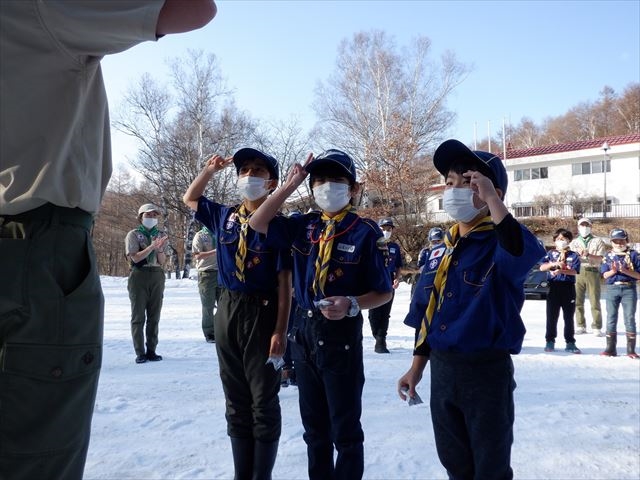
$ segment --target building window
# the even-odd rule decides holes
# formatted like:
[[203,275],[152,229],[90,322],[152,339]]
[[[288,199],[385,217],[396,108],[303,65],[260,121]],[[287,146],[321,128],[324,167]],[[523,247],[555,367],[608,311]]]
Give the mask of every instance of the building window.
[[[599,159],[598,161],[577,163],[572,164],[572,176],[581,175],[585,175],[593,173],[602,173],[604,161]],[[609,172],[611,171],[611,163],[609,159],[606,162],[606,171]]]
[[514,181],[519,181],[539,179],[544,179],[548,178],[548,167],[537,167],[539,168],[523,169],[518,169],[514,170]]

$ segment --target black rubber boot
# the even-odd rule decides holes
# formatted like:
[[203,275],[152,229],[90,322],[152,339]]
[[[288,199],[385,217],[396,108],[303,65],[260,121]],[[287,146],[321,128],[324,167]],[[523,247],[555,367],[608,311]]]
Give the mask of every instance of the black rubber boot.
[[607,356],[617,356],[616,346],[617,338],[617,332],[606,332],[606,349],[600,355]]
[[375,344],[374,351],[377,353],[389,353],[389,351],[387,348],[386,341],[386,337],[382,336],[375,336],[376,341]]
[[278,445],[278,441],[268,442],[262,442],[256,440],[254,444],[253,471],[252,480],[271,480],[272,476],[271,476],[277,455]]
[[234,480],[251,480],[253,472],[254,450],[254,438],[246,438],[230,437],[232,448],[233,460],[235,473],[234,476]]
[[636,335],[637,334],[628,332],[626,333],[627,343],[627,355],[628,357],[636,359],[640,358],[640,356],[635,352],[636,342]]

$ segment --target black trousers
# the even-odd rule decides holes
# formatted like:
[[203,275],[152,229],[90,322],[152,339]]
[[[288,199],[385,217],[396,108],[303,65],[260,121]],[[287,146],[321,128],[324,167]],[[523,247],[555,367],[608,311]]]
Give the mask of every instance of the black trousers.
[[560,311],[562,309],[564,324],[564,338],[567,343],[575,343],[575,337],[574,318],[576,297],[575,284],[571,282],[549,282],[549,293],[547,297],[546,312],[546,330],[545,339],[549,342],[554,342],[557,336],[557,327]]
[[[303,438],[307,445],[308,461],[308,473],[310,480],[357,480],[362,478],[364,469],[364,435],[360,420],[362,409],[362,393],[365,379],[364,375],[362,337],[363,315],[330,322],[318,312],[297,308],[293,326],[289,336],[292,343],[291,352],[296,367],[300,412],[305,432]],[[337,455],[334,465],[334,447]]]
[[230,437],[243,438],[250,438],[267,443],[278,440],[281,432],[281,414],[278,394],[280,387],[280,375],[271,364],[267,365],[271,339],[277,321],[277,296],[266,298],[223,289],[218,304],[214,319],[219,370],[226,401],[227,432]]
[[473,354],[466,354],[432,351],[430,359],[431,367],[431,391],[430,408],[438,456],[451,480],[509,480],[514,477],[510,464],[511,448],[513,441],[514,405],[513,393],[516,387],[512,360],[508,352],[492,351]]
[[391,299],[386,303],[375,308],[367,310],[372,333],[374,337],[386,337],[389,325],[390,315],[395,294],[395,290],[393,290]]

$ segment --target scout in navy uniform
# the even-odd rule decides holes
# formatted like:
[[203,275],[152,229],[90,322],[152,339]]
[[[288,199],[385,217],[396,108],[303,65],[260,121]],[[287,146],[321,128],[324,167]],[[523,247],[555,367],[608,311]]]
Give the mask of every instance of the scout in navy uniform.
[[165,285],[165,277],[163,267],[166,260],[165,250],[168,240],[166,233],[159,231],[157,227],[160,208],[152,204],[143,204],[138,211],[138,220],[140,224],[136,229],[129,231],[125,239],[125,253],[130,262],[130,272],[127,285],[131,306],[131,333],[136,357],[135,362],[141,364],[150,361],[159,361],[163,358],[156,353],[158,338],[159,324]]
[[391,300],[376,308],[369,309],[368,313],[368,317],[372,333],[375,339],[375,344],[374,351],[377,353],[389,353],[386,343],[386,339],[390,316],[395,290],[398,286],[402,267],[403,265],[400,247],[397,243],[390,241],[395,226],[390,218],[380,219],[378,224],[383,231],[384,239],[384,245],[387,249],[386,264],[387,265],[386,272],[390,277],[393,288]]
[[[280,385],[280,373],[267,361],[280,360],[285,352],[287,326],[291,302],[291,250],[272,248],[264,242],[264,238],[249,227],[248,221],[278,183],[278,164],[274,158],[256,149],[243,148],[227,159],[214,154],[182,198],[186,205],[197,212],[195,218],[210,230],[217,232],[216,248],[221,291],[214,322],[220,374],[226,401],[227,432],[231,440],[236,479],[270,479],[276,456],[281,429],[281,414],[278,396]],[[238,189],[243,202],[232,207],[216,203],[202,196],[208,182],[214,174],[233,163],[238,175]]]
[[[267,235],[268,244],[284,248],[292,248],[294,265],[294,289],[297,306],[291,333],[292,355],[296,366],[300,411],[305,432],[304,439],[307,445],[309,478],[320,480],[332,479],[356,480],[362,478],[364,466],[363,431],[360,423],[364,377],[362,338],[363,319],[360,308],[371,309],[388,302],[392,294],[390,277],[379,273],[385,270],[385,261],[380,240],[384,236],[375,222],[358,216],[351,202],[359,190],[353,161],[346,153],[333,149],[324,152],[314,159],[310,154],[304,167],[298,164],[294,165],[285,183],[259,208],[250,221],[252,228]],[[315,202],[323,210],[289,218],[275,215],[278,209],[306,178],[308,172]],[[337,454],[334,464],[334,448]]]
[[[411,291],[411,296],[413,297],[421,273],[433,249],[443,243],[444,239],[444,231],[439,227],[432,227],[428,233],[428,245],[426,246],[419,252],[417,264],[417,272],[413,272],[414,274]],[[420,328],[420,319],[418,319],[413,326],[415,328]]]
[[570,250],[570,243],[573,237],[572,233],[566,229],[560,228],[553,235],[556,249],[549,251],[542,261],[539,271],[546,271],[549,285],[549,292],[546,305],[546,331],[545,335],[546,343],[544,351],[552,353],[555,349],[555,339],[557,335],[557,325],[561,309],[563,313],[564,325],[564,336],[566,343],[565,351],[577,354],[581,353],[575,342],[574,320],[576,293],[575,287],[576,277],[579,273],[581,264],[579,253]]
[[625,230],[618,228],[613,228],[609,234],[612,246],[612,250],[605,255],[600,270],[606,285],[606,304],[607,314],[606,337],[606,348],[601,354],[607,356],[617,356],[616,345],[618,313],[620,305],[622,305],[627,344],[627,356],[635,359],[639,358],[635,351],[636,337],[637,282],[640,278],[640,256],[637,251],[628,246],[628,236]]
[[438,455],[450,478],[461,479],[509,479],[513,477],[510,461],[513,436],[515,380],[511,354],[520,353],[525,331],[520,313],[524,300],[524,280],[529,270],[544,254],[544,249],[532,234],[512,217],[502,201],[507,187],[507,174],[501,159],[492,153],[470,150],[458,140],[446,140],[434,153],[434,165],[445,178],[444,209],[457,222],[446,232],[445,244],[430,251],[411,304],[407,320],[410,325],[420,318],[421,328],[417,339],[411,369],[398,380],[398,393],[403,400],[413,399],[427,363],[431,360],[431,390],[430,409]]

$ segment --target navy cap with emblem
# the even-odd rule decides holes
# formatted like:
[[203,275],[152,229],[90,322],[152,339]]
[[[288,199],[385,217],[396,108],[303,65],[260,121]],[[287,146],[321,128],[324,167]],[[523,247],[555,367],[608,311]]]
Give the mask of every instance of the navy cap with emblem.
[[499,156],[489,152],[479,151],[473,151],[461,142],[453,138],[442,143],[436,150],[433,157],[434,166],[442,175],[446,177],[454,161],[466,159],[472,161],[477,165],[480,172],[492,180],[493,185],[502,191],[503,196],[506,194],[508,179],[507,173],[502,160]]
[[323,152],[313,159],[305,168],[311,177],[312,176],[320,174],[329,176],[334,175],[348,178],[351,184],[356,183],[356,173],[355,164],[352,158],[342,151],[335,149],[330,149]]
[[627,240],[628,236],[625,230],[620,228],[615,228],[610,231],[610,236],[609,234],[610,239],[614,239]]
[[233,161],[236,168],[236,173],[238,173],[245,161],[257,159],[262,160],[269,171],[272,179],[279,179],[279,168],[277,160],[273,157],[258,150],[251,148],[242,148],[233,155]]

